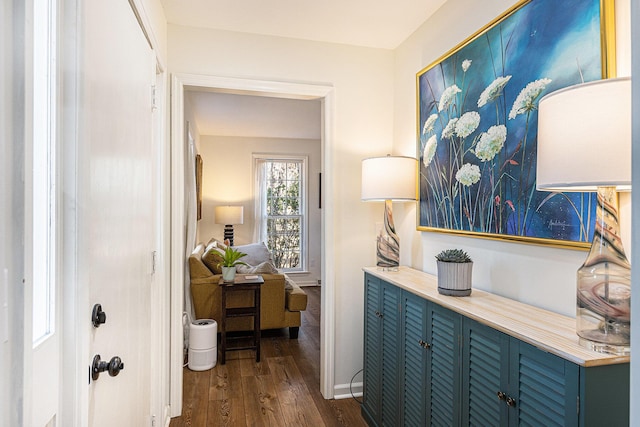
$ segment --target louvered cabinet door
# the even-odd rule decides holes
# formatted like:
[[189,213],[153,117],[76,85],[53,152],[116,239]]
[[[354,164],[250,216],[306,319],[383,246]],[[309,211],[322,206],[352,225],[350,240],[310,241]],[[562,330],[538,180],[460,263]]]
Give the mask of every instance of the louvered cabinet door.
[[514,405],[509,408],[510,425],[517,426],[578,426],[578,384],[579,370],[578,366],[559,357],[543,351],[512,337],[511,350],[510,382],[513,388],[509,393],[515,400]]
[[474,426],[493,426],[508,425],[508,407],[506,403],[508,388],[509,349],[509,336],[465,317],[463,324],[463,366],[462,370],[463,386],[463,397],[462,401],[463,415],[463,425]]
[[364,351],[363,359],[364,363],[363,382],[363,400],[362,409],[363,417],[368,421],[370,425],[378,425],[381,420],[382,366],[382,320],[381,297],[382,287],[381,282],[378,278],[365,274],[365,281]]
[[382,345],[381,349],[382,359],[382,399],[381,426],[395,427],[399,425],[400,413],[400,371],[401,349],[401,321],[400,317],[401,292],[399,288],[386,282],[382,281],[381,293],[382,313]]
[[[625,358],[603,364],[572,363],[579,355],[558,346],[532,325],[534,334],[522,333],[527,326],[524,316],[514,320],[513,313],[508,316],[489,316],[485,319],[488,296],[483,294],[465,299],[446,299],[435,294],[435,288],[422,295],[413,272],[403,284],[401,274],[393,276],[397,287],[374,273],[365,273],[364,400],[361,414],[370,426],[536,426],[625,427],[629,425],[629,409],[630,365]],[[513,319],[518,329],[511,332],[509,323]],[[532,340],[537,347],[515,337]],[[458,311],[453,311],[439,304],[444,304]],[[548,353],[540,348],[551,348]]]
[[428,391],[427,420],[428,425],[437,426],[456,426],[460,424],[461,373],[460,342],[462,319],[461,315],[435,304],[430,304],[428,308],[428,341],[430,345],[427,368],[428,372],[428,382],[427,387]]
[[402,377],[402,416],[403,414],[402,425],[407,426],[421,426],[426,425],[427,360],[430,349],[427,334],[427,308],[428,304],[426,300],[408,292],[402,292],[402,327],[403,333],[402,338],[403,352]]

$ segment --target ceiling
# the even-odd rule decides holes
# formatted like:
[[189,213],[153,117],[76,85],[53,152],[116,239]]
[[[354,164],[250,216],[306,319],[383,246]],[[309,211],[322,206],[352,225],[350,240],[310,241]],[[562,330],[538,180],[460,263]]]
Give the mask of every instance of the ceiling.
[[161,0],[167,20],[171,24],[233,31],[257,34],[388,49],[394,49],[405,40],[447,0],[328,0],[317,1],[303,0]]
[[321,103],[320,99],[308,100],[303,100],[223,93],[208,91],[188,90],[185,94],[186,108],[191,108],[200,135],[305,139],[312,139],[321,140]]
[[[447,0],[328,0],[319,1],[299,0],[161,0],[167,20],[171,24],[215,29],[385,49],[394,49],[405,40]],[[320,101],[283,99],[205,91],[199,91],[194,88],[185,95],[193,111],[200,134],[205,135],[320,139]]]

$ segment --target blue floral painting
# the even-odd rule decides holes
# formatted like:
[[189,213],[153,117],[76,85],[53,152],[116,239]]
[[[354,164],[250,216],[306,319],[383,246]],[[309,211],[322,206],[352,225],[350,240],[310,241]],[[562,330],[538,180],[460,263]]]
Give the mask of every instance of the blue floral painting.
[[605,43],[601,36],[601,2],[597,0],[533,0],[523,2],[417,75],[418,99],[418,154],[420,162],[419,229],[452,232],[570,246],[588,246],[593,234],[596,203],[595,195],[590,193],[551,193],[536,191],[537,102],[546,94],[567,86],[603,78],[603,47]]

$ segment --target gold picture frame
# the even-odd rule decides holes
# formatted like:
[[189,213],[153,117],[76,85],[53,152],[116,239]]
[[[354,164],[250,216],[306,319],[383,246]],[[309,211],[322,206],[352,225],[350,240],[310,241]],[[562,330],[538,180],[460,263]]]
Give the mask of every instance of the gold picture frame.
[[555,0],[525,0],[518,3],[417,74],[417,156],[420,161],[418,180],[419,202],[417,212],[417,229],[493,239],[584,249],[589,247],[595,225],[595,195],[588,193],[563,194],[538,192],[535,188],[537,117],[537,102],[545,94],[573,84],[615,76],[614,0],[565,0],[560,8]]

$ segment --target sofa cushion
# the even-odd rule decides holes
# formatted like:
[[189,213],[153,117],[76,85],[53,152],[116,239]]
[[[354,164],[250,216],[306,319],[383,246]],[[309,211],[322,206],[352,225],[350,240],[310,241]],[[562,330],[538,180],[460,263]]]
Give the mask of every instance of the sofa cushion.
[[261,274],[265,273],[276,274],[279,272],[271,262],[265,261],[255,266],[247,265],[237,265],[236,269],[238,273],[247,274]]
[[233,248],[243,253],[248,254],[240,260],[252,266],[256,266],[264,262],[271,262],[273,265],[273,260],[270,251],[264,243],[254,243],[246,245],[233,246]]
[[218,248],[215,244],[210,244],[202,256],[202,260],[205,265],[215,274],[221,274],[222,270],[220,264],[222,261],[223,254],[222,250]]

